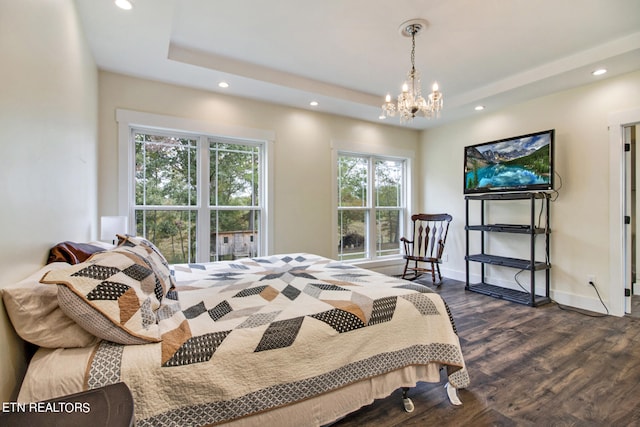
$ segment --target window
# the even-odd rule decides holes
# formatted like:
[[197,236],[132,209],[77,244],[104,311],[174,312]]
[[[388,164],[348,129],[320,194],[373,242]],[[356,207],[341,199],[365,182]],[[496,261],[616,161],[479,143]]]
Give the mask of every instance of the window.
[[261,168],[262,148],[258,145],[247,143],[235,143],[209,139],[210,177],[210,221],[211,234],[210,251],[212,260],[225,260],[246,257],[254,257],[259,255],[258,248],[254,241],[259,239],[260,218],[263,210],[261,204]]
[[339,153],[337,170],[338,196],[338,259],[343,260],[356,260],[373,259],[400,254],[400,238],[404,229],[404,223],[406,215],[406,187],[405,183],[406,167],[406,159],[390,158],[357,154]]
[[165,135],[138,130],[134,130],[132,134],[135,156],[135,185],[134,200],[131,207],[135,223],[135,234],[144,236],[156,244],[169,262],[194,262],[196,251],[196,229],[198,210],[198,188],[197,177],[198,139],[177,135]]
[[159,131],[153,129],[133,128],[131,132],[134,148],[135,168],[135,188],[129,210],[134,219],[136,234],[145,237],[154,243],[171,263],[224,260],[261,255],[262,219],[265,214],[263,182],[264,170],[264,143]]

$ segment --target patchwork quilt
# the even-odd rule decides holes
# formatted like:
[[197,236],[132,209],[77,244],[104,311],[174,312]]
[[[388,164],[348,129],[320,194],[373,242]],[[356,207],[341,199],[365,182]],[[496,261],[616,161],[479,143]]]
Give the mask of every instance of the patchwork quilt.
[[287,405],[407,366],[434,363],[447,370],[449,383],[458,388],[465,388],[469,381],[454,324],[446,305],[439,295],[420,285],[310,254],[290,254],[269,257],[203,264],[174,265],[176,289],[168,294],[157,313],[161,342],[141,345],[125,345],[104,341],[97,345],[88,365],[85,377],[86,387],[94,388],[124,380],[131,388],[136,404],[136,426],[172,425],[191,426],[221,423],[251,414]]

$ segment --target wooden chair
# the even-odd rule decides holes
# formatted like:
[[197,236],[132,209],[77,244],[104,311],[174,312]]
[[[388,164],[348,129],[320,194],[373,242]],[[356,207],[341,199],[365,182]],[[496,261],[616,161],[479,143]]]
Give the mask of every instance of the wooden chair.
[[446,213],[438,214],[426,214],[422,213],[412,215],[411,220],[413,224],[411,241],[404,237],[400,238],[404,245],[404,258],[406,262],[402,278],[407,278],[408,270],[413,276],[408,280],[414,280],[424,273],[431,272],[432,280],[436,284],[436,271],[441,285],[442,280],[439,265],[442,261],[442,256],[445,246],[449,225],[452,220],[452,216]]

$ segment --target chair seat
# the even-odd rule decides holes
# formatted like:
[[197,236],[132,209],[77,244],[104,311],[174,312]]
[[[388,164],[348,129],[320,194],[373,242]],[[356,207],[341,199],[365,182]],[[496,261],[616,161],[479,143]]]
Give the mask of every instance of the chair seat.
[[427,262],[441,263],[443,261],[439,259],[431,257],[424,257],[416,256],[407,255],[403,256],[403,260],[404,259],[412,261]]

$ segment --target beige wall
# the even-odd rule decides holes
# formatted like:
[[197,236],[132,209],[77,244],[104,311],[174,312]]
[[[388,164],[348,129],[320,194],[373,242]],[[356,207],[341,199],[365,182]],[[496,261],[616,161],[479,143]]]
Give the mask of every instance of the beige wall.
[[190,119],[214,124],[265,130],[275,133],[274,152],[274,205],[271,210],[274,223],[273,253],[308,252],[326,256],[334,256],[333,237],[333,190],[331,152],[332,143],[353,143],[362,145],[372,150],[393,147],[400,150],[418,152],[418,132],[402,128],[385,126],[331,115],[279,106],[151,81],[101,71],[99,75],[100,123],[100,148],[101,170],[99,182],[99,210],[102,215],[116,214],[118,199],[117,177],[118,129],[115,117],[117,108]]
[[[551,204],[551,281],[552,297],[562,303],[597,310],[603,310],[593,289],[586,285],[586,274],[596,275],[597,285],[607,305],[611,307],[611,298],[622,298],[611,295],[609,279],[611,268],[616,268],[616,262],[609,260],[610,245],[609,224],[611,216],[619,214],[609,210],[609,143],[608,121],[610,113],[640,107],[640,71],[589,85],[543,97],[503,110],[493,112],[489,109],[470,119],[424,132],[422,136],[421,167],[426,185],[422,189],[423,210],[447,210],[456,218],[448,242],[449,261],[445,266],[448,274],[464,280],[465,268],[465,204],[462,192],[463,146],[554,128],[556,132],[555,165],[563,180],[559,198]],[[526,254],[527,247],[513,238],[501,235],[498,239],[492,239],[492,250],[504,255]],[[506,223],[528,218],[522,207],[512,208],[496,208],[492,211]],[[494,273],[494,280],[513,283],[513,270]],[[526,273],[519,276],[527,284]]]
[[[83,37],[72,0],[41,1],[37,0],[23,0],[16,2],[0,1],[0,56],[3,60],[0,75],[0,140],[2,151],[0,158],[0,198],[3,204],[0,214],[1,233],[0,248],[0,287],[24,278],[45,263],[49,247],[61,240],[87,241],[94,236],[97,213],[97,70]],[[25,361],[23,343],[15,336],[4,311],[0,306],[0,401],[7,401],[14,395],[16,384],[23,372]]]

